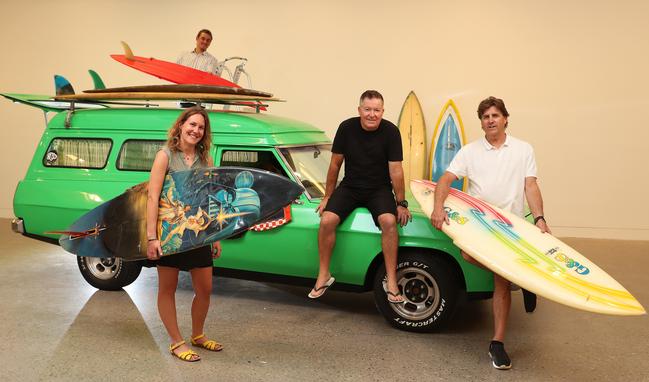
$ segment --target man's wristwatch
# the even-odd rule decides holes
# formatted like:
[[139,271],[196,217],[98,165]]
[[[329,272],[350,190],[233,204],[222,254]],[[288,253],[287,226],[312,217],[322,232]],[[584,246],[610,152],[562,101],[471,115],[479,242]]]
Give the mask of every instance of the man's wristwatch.
[[408,208],[408,204],[407,200],[403,199],[405,200],[398,201],[396,202],[397,206],[402,206],[400,207]]
[[539,220],[543,220],[544,222],[546,221],[543,215],[541,215],[534,218],[534,224],[537,224]]

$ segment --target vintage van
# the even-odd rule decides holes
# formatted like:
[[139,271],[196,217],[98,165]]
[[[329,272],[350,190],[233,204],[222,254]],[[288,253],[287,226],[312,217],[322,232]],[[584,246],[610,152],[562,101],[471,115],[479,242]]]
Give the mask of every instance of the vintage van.
[[[14,230],[28,236],[57,243],[57,236],[45,232],[65,229],[82,214],[121,193],[129,187],[147,180],[154,155],[165,141],[167,131],[182,110],[171,107],[109,107],[69,110],[53,108],[46,103],[30,105],[56,112],[47,125],[25,176],[17,185],[13,203],[15,218],[12,223]],[[260,168],[275,171],[303,185],[306,191],[291,206],[291,222],[274,229],[263,231],[248,231],[244,234],[224,241],[222,257],[214,261],[215,275],[305,285],[305,295],[314,282],[318,268],[317,234],[319,218],[315,210],[323,195],[330,156],[330,141],[323,131],[305,123],[264,113],[215,110],[209,112],[213,135],[211,153],[217,166],[239,166]],[[491,295],[493,280],[490,274],[466,263],[448,237],[432,227],[414,199],[408,196],[414,219],[407,226],[399,229],[398,283],[407,302],[399,305],[388,304],[383,287],[385,273],[379,233],[366,209],[357,209],[339,228],[330,270],[337,280],[334,289],[358,292],[373,291],[378,309],[392,326],[409,331],[432,331],[449,320],[459,303],[467,298],[485,298]],[[126,262],[119,258],[102,258],[76,257],[79,269],[86,281],[101,290],[117,290],[133,282],[138,276],[142,266],[153,266],[148,262]]]

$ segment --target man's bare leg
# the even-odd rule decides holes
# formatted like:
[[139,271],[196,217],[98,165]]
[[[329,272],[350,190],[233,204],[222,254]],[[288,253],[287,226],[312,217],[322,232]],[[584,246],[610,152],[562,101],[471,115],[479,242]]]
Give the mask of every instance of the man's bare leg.
[[382,250],[383,250],[387,279],[387,290],[393,294],[388,296],[390,300],[400,302],[404,301],[403,296],[394,296],[400,293],[397,282],[396,272],[397,264],[398,242],[398,234],[396,226],[396,217],[390,213],[380,214],[378,218],[379,225],[381,229]]
[[[330,270],[330,262],[332,253],[336,240],[336,229],[340,222],[338,215],[329,211],[325,211],[322,215],[319,228],[318,235],[319,265],[319,271],[314,290],[315,289],[324,286],[331,277]],[[321,296],[325,291],[325,289],[321,289],[317,291],[312,290],[311,295],[315,297]]]

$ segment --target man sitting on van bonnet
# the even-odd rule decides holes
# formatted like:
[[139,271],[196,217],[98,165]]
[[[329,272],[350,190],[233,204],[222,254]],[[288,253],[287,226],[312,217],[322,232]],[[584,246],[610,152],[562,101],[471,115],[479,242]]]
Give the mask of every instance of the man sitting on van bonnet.
[[[403,303],[404,299],[397,284],[396,275],[398,240],[397,221],[404,227],[411,218],[405,195],[402,162],[403,157],[400,133],[394,124],[382,118],[384,111],[382,94],[373,90],[368,90],[361,95],[358,110],[359,116],[343,121],[336,132],[332,148],[332,156],[327,175],[325,195],[317,209],[321,217],[318,239],[320,266],[316,284],[309,294],[309,298],[320,298],[335,280],[331,275],[329,265],[336,238],[336,228],[356,207],[366,207],[372,215],[374,222],[381,230],[381,241],[387,276],[386,292],[388,301],[395,304]],[[345,175],[340,185],[335,187],[343,161],[345,165]]]

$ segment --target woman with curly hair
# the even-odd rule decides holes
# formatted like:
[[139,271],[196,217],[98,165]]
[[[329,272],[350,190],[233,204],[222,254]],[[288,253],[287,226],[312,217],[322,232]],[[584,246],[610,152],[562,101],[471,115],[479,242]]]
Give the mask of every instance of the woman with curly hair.
[[207,338],[203,332],[205,320],[208,312],[212,288],[212,260],[220,256],[221,248],[220,241],[214,244],[180,253],[162,257],[161,239],[158,235],[157,225],[159,210],[159,202],[165,176],[172,172],[213,166],[213,161],[209,154],[211,143],[211,132],[208,114],[200,107],[193,107],[183,111],[170,129],[166,145],[156,154],[150,175],[147,204],[147,259],[156,260],[159,284],[157,302],[160,317],[171,339],[169,350],[171,354],[185,361],[192,362],[200,360],[200,356],[185,343],[179,329],[176,314],[175,294],[180,270],[190,271],[193,288],[195,293],[191,308],[192,326],[191,345],[213,351],[219,351],[223,348],[221,344]]

